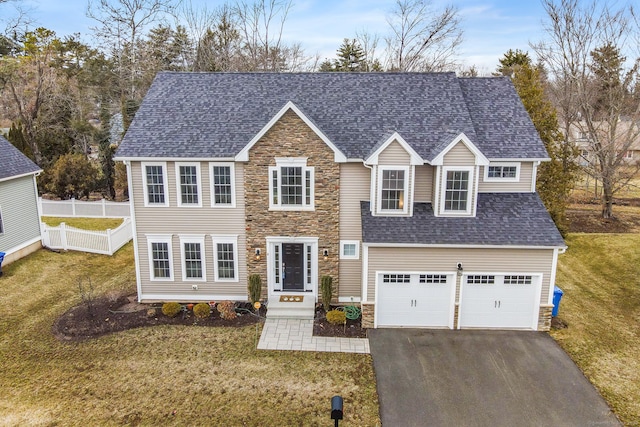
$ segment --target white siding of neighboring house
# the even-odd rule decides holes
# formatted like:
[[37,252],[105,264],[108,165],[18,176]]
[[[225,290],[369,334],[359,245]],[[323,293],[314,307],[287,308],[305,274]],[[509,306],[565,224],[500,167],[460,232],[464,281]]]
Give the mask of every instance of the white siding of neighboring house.
[[7,253],[6,262],[10,262],[14,257],[10,256],[28,246],[38,243],[41,239],[40,220],[38,210],[36,185],[34,175],[29,175],[0,182],[0,209],[2,217],[4,231],[0,236],[0,251]]
[[359,250],[360,254],[359,259],[355,260],[345,259],[340,259],[339,284],[339,297],[344,298],[355,297],[360,298],[361,294],[362,252],[361,201],[368,201],[370,196],[370,183],[371,171],[360,163],[342,163],[340,167],[340,240],[356,240],[360,242]]
[[[141,162],[131,162],[131,178],[133,186],[130,190],[135,215],[140,281],[142,293],[140,297],[145,303],[157,299],[151,296],[163,295],[172,297],[166,299],[190,301],[207,301],[226,296],[235,296],[239,297],[247,295],[246,250],[243,164],[235,163],[235,208],[219,207],[211,208],[210,179],[209,162],[200,162],[202,207],[178,207],[175,166],[174,162],[166,162],[167,168],[169,207],[144,207],[144,198]],[[192,286],[195,282],[182,280],[182,265],[179,235],[205,235],[206,282],[197,282],[199,288],[193,291]],[[214,250],[211,235],[237,235],[238,275],[238,282],[214,282]],[[149,255],[146,235],[172,235],[173,265],[173,281],[166,282],[150,280]]]

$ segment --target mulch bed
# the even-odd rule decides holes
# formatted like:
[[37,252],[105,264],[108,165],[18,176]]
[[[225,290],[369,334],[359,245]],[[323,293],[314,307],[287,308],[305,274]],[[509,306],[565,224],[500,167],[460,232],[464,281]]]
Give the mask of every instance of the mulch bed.
[[87,303],[74,307],[70,309],[57,319],[53,326],[53,333],[61,341],[79,341],[112,333],[140,327],[163,325],[188,325],[218,327],[240,327],[254,324],[262,320],[267,311],[263,308],[256,314],[250,303],[236,303],[236,307],[246,309],[234,319],[230,320],[222,319],[216,309],[212,309],[210,318],[204,319],[199,319],[190,311],[183,312],[173,318],[166,316],[162,313],[160,304],[137,304],[135,296],[104,297],[96,298],[93,302],[91,312]]
[[322,305],[320,303],[316,308],[314,323],[313,335],[317,336],[334,337],[361,338],[367,338],[367,330],[361,327],[361,318],[354,320],[347,319],[346,325],[336,325],[329,323],[326,319],[326,313]]
[[[71,308],[57,319],[53,326],[53,333],[60,341],[76,342],[134,328],[161,325],[192,325],[198,327],[241,327],[251,325],[263,321],[267,312],[264,306],[256,313],[250,303],[236,303],[236,309],[240,312],[236,318],[231,320],[222,319],[216,308],[212,309],[211,316],[206,319],[197,319],[191,311],[185,311],[172,318],[164,315],[161,310],[161,304],[137,304],[135,295],[127,296],[108,296],[96,298],[89,309],[89,305],[85,303]],[[323,336],[352,337],[366,337],[366,329],[362,329],[360,320],[348,320],[346,325],[333,325],[326,321],[324,310],[320,304],[316,310],[316,316],[314,324],[314,335]]]

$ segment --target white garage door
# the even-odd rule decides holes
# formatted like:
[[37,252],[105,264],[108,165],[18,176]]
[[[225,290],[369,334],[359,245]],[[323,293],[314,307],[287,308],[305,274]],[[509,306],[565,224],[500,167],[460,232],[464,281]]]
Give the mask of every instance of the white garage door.
[[411,273],[377,273],[378,282],[377,307],[376,318],[378,327],[416,327],[453,328],[453,311],[455,292],[455,274]]
[[516,274],[512,275],[469,275],[463,277],[460,300],[459,327],[480,328],[521,329],[536,329],[539,297],[540,281],[540,275],[529,275]]

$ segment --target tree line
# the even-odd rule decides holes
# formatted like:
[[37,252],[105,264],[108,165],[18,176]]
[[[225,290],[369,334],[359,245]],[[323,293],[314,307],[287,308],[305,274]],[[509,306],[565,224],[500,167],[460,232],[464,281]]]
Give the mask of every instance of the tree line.
[[[27,12],[20,9],[13,20],[4,22],[4,35],[0,35],[0,102],[2,126],[10,127],[8,139],[44,169],[39,188],[60,197],[85,197],[97,191],[110,198],[126,191],[126,171],[112,160],[116,147],[158,71],[359,72],[457,71],[461,76],[478,76],[476,67],[462,68],[458,57],[464,31],[460,11],[453,6],[439,6],[433,0],[395,0],[386,17],[388,34],[376,34],[361,30],[343,40],[332,59],[306,53],[300,42],[286,42],[283,36],[289,14],[294,6],[291,0],[236,0],[210,10],[206,5],[195,7],[187,0],[88,0],[87,14],[92,20],[92,46],[84,42],[79,34],[61,36],[45,28],[34,28]],[[637,162],[631,165],[624,155],[639,138],[640,91],[638,68],[637,51],[640,24],[632,6],[609,7],[596,1],[566,0],[540,0],[547,14],[543,25],[544,41],[530,45],[538,61],[534,63],[528,51],[506,51],[494,75],[510,75],[552,159],[540,165],[537,189],[558,226],[563,230],[567,198],[581,169],[601,183],[603,216],[611,217],[615,193],[625,186],[637,171]],[[578,133],[588,143],[588,154],[581,159],[573,141]],[[20,0],[0,0],[0,9],[21,6]]]

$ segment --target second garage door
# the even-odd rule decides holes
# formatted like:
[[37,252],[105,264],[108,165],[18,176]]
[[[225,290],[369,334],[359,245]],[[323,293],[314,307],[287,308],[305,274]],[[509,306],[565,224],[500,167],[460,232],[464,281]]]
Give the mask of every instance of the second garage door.
[[481,275],[467,275],[463,277],[461,295],[459,321],[461,328],[536,329],[541,275],[503,274],[499,275],[483,274]]
[[377,273],[378,286],[376,319],[378,327],[416,327],[453,328],[453,312],[455,293],[455,273],[440,274],[428,273]]

